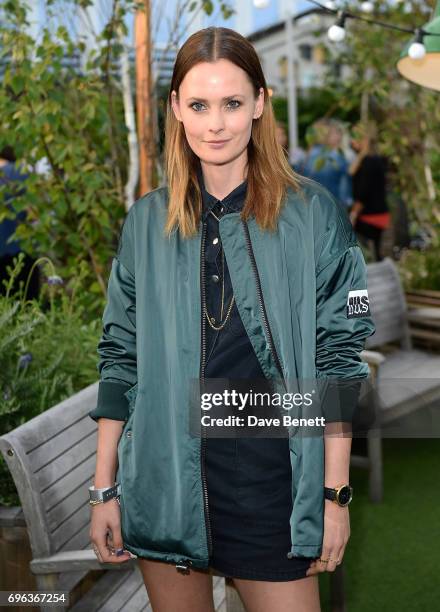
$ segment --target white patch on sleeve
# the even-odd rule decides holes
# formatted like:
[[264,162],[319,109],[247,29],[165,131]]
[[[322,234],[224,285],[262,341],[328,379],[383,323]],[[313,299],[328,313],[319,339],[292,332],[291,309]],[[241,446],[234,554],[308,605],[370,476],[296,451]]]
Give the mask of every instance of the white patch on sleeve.
[[368,292],[366,288],[361,290],[355,290],[349,291],[346,306],[347,318],[362,317],[366,317],[371,316],[369,305],[369,301]]

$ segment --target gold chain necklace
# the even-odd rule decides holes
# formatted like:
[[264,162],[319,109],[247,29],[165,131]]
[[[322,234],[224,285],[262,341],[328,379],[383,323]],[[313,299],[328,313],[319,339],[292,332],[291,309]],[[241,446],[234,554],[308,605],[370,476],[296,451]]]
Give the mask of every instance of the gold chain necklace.
[[[232,308],[234,301],[234,295],[233,295],[230,302],[225,318],[218,327],[212,323],[205,303],[204,311],[209,324],[211,328],[217,331],[221,330],[225,325],[229,318]],[[223,316],[224,296],[224,252],[221,246],[222,252],[222,282],[221,305],[221,311],[220,320]],[[203,278],[204,288],[204,293],[206,296],[206,287],[205,278]],[[219,219],[211,209],[210,211],[219,222]]]

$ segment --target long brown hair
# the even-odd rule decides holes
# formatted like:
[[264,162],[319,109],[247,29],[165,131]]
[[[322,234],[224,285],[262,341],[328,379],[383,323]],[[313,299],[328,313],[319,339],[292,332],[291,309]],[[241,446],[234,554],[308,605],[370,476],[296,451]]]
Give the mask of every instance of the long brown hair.
[[353,133],[354,140],[361,140],[365,137],[369,138],[368,139],[368,154],[371,155],[378,154],[378,131],[376,122],[372,120],[361,120],[354,125],[352,129]]
[[191,237],[197,233],[202,210],[202,199],[197,177],[196,166],[198,159],[188,144],[182,123],[176,119],[171,104],[171,94],[174,89],[178,96],[180,85],[188,71],[200,62],[214,62],[221,59],[227,59],[245,71],[251,81],[256,99],[262,86],[264,90],[264,108],[260,117],[253,120],[251,136],[248,146],[247,192],[241,215],[246,220],[252,213],[261,229],[275,230],[278,216],[289,185],[297,192],[300,188],[300,176],[293,171],[276,137],[276,122],[263,71],[256,51],[248,40],[232,29],[221,27],[209,27],[196,32],[188,38],[179,51],[175,62],[167,102],[164,151],[169,202],[165,234],[169,236],[173,230],[179,228],[182,237]]

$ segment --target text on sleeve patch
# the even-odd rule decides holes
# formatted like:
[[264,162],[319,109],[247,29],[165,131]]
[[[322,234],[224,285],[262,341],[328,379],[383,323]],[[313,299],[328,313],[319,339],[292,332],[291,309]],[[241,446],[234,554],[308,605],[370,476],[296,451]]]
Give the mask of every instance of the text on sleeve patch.
[[355,290],[349,291],[347,301],[346,310],[347,314],[347,318],[362,317],[370,316],[369,300],[367,288],[360,290]]

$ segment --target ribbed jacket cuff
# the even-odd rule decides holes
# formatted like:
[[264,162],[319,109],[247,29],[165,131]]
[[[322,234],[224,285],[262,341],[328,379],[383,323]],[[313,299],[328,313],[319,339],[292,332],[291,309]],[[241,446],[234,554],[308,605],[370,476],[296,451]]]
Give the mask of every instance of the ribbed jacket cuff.
[[329,382],[322,404],[322,413],[327,423],[332,422],[348,422],[353,423],[357,415],[357,410],[360,392],[363,379],[341,379]]
[[125,394],[130,387],[130,385],[122,383],[106,381],[100,381],[98,391],[97,406],[87,414],[95,421],[102,417],[118,420],[127,420],[129,411],[129,404]]
[[303,545],[297,544],[292,546],[291,551],[291,555],[294,557],[310,557],[315,558],[320,556],[322,549],[322,545]]

